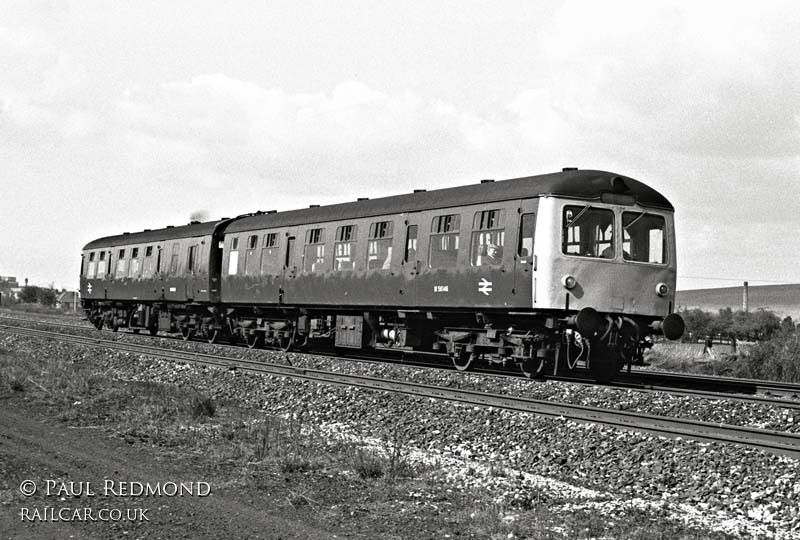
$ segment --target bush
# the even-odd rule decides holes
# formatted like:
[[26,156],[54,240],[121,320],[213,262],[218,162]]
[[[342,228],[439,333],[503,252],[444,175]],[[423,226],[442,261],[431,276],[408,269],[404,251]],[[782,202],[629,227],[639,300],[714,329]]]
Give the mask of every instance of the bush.
[[791,382],[800,382],[800,337],[796,332],[781,332],[768,340],[759,342],[743,350],[733,359],[732,374],[737,377],[773,380]]
[[363,479],[371,479],[383,477],[386,459],[375,450],[370,450],[359,448],[353,453],[352,464],[354,471]]
[[193,418],[210,417],[214,416],[216,409],[216,404],[211,398],[201,395],[197,395],[193,397],[191,404],[191,413]]

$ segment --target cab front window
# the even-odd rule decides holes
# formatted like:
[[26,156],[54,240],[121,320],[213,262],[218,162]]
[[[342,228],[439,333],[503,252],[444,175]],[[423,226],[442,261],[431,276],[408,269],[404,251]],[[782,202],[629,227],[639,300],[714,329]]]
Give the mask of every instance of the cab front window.
[[655,264],[664,264],[666,260],[666,245],[665,220],[663,216],[642,212],[623,212],[622,220],[623,240],[623,258],[628,261]]
[[562,250],[563,254],[587,257],[613,259],[615,255],[614,234],[614,211],[606,209],[596,208],[587,205],[583,206],[565,206],[563,213]]

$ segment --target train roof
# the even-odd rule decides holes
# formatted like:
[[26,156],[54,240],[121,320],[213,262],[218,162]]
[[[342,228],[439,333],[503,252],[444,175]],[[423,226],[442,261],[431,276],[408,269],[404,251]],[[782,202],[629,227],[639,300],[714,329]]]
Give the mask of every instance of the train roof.
[[589,201],[600,200],[601,193],[608,192],[632,195],[640,206],[672,211],[674,207],[663,195],[645,184],[629,177],[609,172],[592,170],[566,170],[557,173],[480,183],[469,185],[379,198],[275,213],[263,213],[237,219],[226,228],[226,233],[231,233],[270,228],[377,216],[487,203],[549,195]]
[[[589,201],[599,201],[602,193],[610,192],[632,195],[640,206],[672,211],[674,207],[663,195],[645,184],[629,177],[605,171],[587,170],[566,170],[561,172],[426,191],[352,202],[280,212],[248,214],[231,220],[225,231],[231,233],[254,230],[325,222],[471,205],[549,195]],[[104,237],[92,241],[84,246],[84,250],[155,242],[192,237],[211,235],[222,220],[201,223],[193,222],[187,225]]]
[[213,221],[211,222],[193,222],[187,225],[182,226],[170,227],[133,233],[128,233],[100,238],[92,241],[85,245],[83,249],[88,250],[97,248],[116,247],[114,246],[140,244],[171,240],[184,238],[206,236],[212,234],[219,221]]

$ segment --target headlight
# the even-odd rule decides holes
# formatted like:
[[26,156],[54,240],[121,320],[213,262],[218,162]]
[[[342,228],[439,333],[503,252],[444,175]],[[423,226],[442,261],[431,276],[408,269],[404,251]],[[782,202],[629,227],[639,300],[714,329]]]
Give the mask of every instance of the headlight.
[[656,285],[656,293],[660,296],[666,296],[669,292],[670,290],[668,285],[662,282]]
[[577,282],[575,278],[571,275],[566,275],[562,277],[561,282],[564,287],[568,289],[572,289],[576,286]]

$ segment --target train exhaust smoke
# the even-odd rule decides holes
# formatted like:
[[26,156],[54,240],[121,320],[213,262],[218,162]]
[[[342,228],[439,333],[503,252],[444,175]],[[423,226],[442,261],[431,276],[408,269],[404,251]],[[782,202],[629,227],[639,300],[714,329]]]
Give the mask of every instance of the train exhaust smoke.
[[208,210],[194,210],[190,215],[190,221],[197,221],[204,222],[208,220]]

